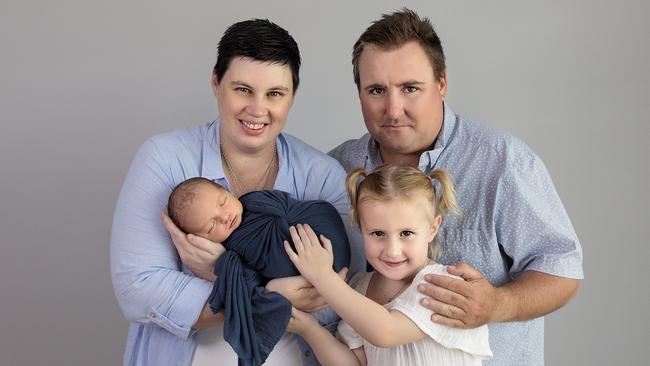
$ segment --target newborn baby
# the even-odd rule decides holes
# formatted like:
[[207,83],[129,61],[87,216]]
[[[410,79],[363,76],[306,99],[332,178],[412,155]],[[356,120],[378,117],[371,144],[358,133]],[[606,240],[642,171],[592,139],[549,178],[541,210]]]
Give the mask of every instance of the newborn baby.
[[274,278],[293,276],[300,274],[287,255],[283,245],[285,240],[291,242],[289,227],[299,224],[308,224],[318,234],[322,234],[331,241],[334,257],[333,269],[337,272],[350,263],[350,251],[344,224],[337,210],[328,202],[321,200],[298,201],[285,192],[275,190],[249,192],[238,199],[220,185],[208,179],[197,177],[182,182],[171,193],[168,204],[168,213],[173,222],[183,231],[223,244],[227,251],[219,257],[214,269],[217,278],[208,302],[215,313],[225,309],[224,338],[237,353],[241,364],[261,365],[285,330],[291,315],[291,303],[278,293],[265,291],[264,287],[268,281]]

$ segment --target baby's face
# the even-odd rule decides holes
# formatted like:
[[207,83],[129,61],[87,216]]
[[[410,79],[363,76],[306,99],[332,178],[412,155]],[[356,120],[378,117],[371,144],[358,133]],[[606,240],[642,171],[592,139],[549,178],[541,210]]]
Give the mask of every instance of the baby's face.
[[240,201],[227,191],[213,186],[205,185],[197,188],[196,195],[189,209],[189,214],[184,218],[185,226],[189,232],[215,242],[220,243],[227,239],[230,235],[241,223],[243,207]]

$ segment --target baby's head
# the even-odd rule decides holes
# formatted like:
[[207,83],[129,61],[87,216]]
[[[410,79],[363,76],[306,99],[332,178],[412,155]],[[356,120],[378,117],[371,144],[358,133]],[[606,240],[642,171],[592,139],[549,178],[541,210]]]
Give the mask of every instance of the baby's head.
[[168,203],[168,215],[178,228],[185,232],[190,233],[220,243],[227,239],[230,235],[241,223],[243,208],[241,202],[222,186],[210,180],[200,177],[194,177],[181,183],[171,192]]

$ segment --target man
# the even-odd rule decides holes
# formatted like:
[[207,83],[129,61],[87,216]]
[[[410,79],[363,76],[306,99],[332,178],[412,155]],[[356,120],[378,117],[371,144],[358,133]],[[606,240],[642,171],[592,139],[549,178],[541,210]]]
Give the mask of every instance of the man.
[[368,133],[358,139],[345,142],[330,152],[348,171],[358,166],[370,170],[383,163],[413,165],[425,172],[441,167],[454,175],[462,216],[447,216],[440,232],[443,244],[440,262],[451,265],[448,272],[462,277],[465,281],[430,275],[426,280],[431,283],[419,287],[426,296],[422,305],[434,311],[432,321],[453,327],[476,327],[489,322],[490,342],[495,357],[487,365],[543,365],[543,316],[566,304],[576,294],[582,275],[582,251],[574,230],[541,160],[522,142],[502,132],[455,115],[445,100],[447,85],[444,53],[439,39],[427,18],[421,18],[411,10],[406,9],[384,16],[369,27],[353,46],[353,72]]

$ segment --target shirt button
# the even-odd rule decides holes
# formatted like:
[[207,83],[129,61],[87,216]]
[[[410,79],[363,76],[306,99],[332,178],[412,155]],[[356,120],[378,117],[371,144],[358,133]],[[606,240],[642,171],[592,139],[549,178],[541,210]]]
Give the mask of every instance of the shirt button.
[[305,356],[305,357],[309,358],[311,356],[311,352],[310,350],[306,350],[304,354]]
[[157,315],[153,312],[152,311],[149,315],[150,318],[155,318],[156,316]]

